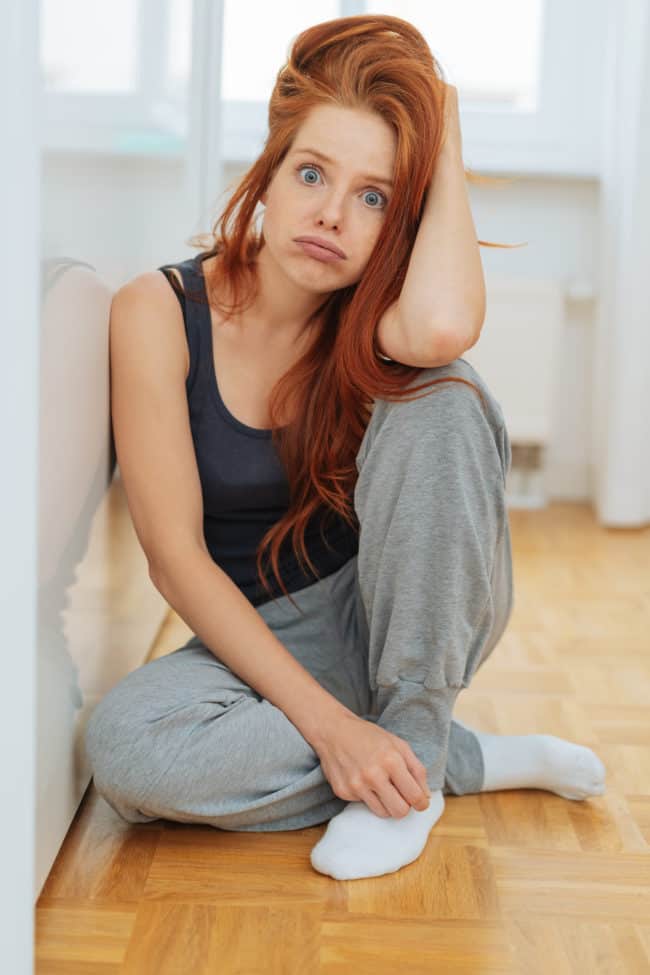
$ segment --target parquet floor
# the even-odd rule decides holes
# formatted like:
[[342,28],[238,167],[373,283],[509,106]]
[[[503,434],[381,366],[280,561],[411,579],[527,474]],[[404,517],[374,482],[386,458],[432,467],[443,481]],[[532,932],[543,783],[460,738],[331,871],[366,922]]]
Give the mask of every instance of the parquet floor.
[[[337,881],[312,869],[308,854],[326,826],[282,833],[238,833],[163,821],[142,825],[125,824],[90,786],[36,906],[36,975],[259,973],[291,975],[341,975],[351,973],[521,973],[527,975],[641,975],[650,969],[650,529],[606,529],[599,526],[589,505],[556,502],[542,511],[510,510],[515,570],[515,607],[503,640],[456,703],[455,716],[478,729],[504,734],[549,733],[592,747],[607,766],[606,794],[580,803],[535,789],[447,797],[445,810],[420,858],[394,874],[354,881]],[[181,645],[191,632],[172,610],[150,654],[157,658]]]

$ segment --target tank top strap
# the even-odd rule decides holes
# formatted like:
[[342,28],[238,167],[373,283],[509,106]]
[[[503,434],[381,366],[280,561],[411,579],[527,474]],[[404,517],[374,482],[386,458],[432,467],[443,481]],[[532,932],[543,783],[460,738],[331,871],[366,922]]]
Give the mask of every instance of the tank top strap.
[[[158,268],[167,278],[179,301],[182,311],[190,358],[190,366],[186,382],[186,389],[189,395],[195,385],[196,379],[206,362],[205,354],[209,348],[208,337],[205,333],[206,327],[211,327],[209,309],[196,295],[207,296],[198,258],[194,257],[178,262],[163,265]],[[176,275],[172,273],[172,269],[177,271],[182,281],[182,290]]]

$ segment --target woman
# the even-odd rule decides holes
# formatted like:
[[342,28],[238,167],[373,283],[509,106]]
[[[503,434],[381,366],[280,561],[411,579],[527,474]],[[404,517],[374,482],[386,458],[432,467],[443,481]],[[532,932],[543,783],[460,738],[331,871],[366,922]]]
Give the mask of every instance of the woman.
[[[499,736],[476,732],[451,719],[454,701],[503,634],[512,608],[512,559],[504,490],[511,451],[501,409],[479,375],[460,355],[477,340],[485,313],[481,262],[465,189],[457,101],[421,35],[408,22],[388,16],[355,16],[319,24],[297,36],[271,96],[267,144],[234,193],[203,254],[139,277],[116,293],[111,312],[112,415],[118,455],[134,522],[156,585],[195,633],[185,646],[130,673],[102,699],[89,721],[86,742],[98,792],[131,823],[163,818],[236,830],[285,830],[330,822],[310,858],[316,870],[346,880],[394,871],[418,857],[444,808],[444,795],[508,788],[543,788],[575,800],[603,792],[604,767],[591,750],[547,735]],[[253,229],[257,202],[265,206],[262,231]],[[267,549],[273,571],[270,581],[261,563]]]

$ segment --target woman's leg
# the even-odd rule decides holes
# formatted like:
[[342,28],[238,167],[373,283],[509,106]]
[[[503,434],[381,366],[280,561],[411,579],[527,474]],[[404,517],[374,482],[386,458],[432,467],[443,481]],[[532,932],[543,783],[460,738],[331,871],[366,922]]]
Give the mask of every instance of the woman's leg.
[[378,724],[406,739],[429,771],[429,787],[459,794],[481,790],[483,771],[480,746],[472,732],[452,720],[453,705],[461,689],[468,686],[478,666],[492,652],[508,621],[512,605],[512,560],[505,496],[505,480],[511,453],[500,409],[476,371],[461,359],[445,367],[422,370],[417,383],[444,376],[464,378],[478,385],[486,401],[486,413],[476,392],[464,383],[447,382],[429,388],[425,397],[408,402],[377,401],[357,458],[359,474],[353,499],[361,527],[358,560],[360,626],[366,628],[370,688]]
[[425,396],[409,402],[377,400],[358,453],[354,504],[361,525],[358,556],[359,618],[368,650],[369,682],[377,723],[407,741],[427,769],[432,796],[428,810],[411,810],[401,819],[378,817],[362,803],[352,802],[332,819],[310,855],[313,867],[340,880],[392,873],[420,856],[430,832],[444,810],[443,790],[458,794],[481,791],[487,781],[498,781],[499,739],[495,735],[484,752],[480,735],[451,719],[456,698],[494,648],[504,630],[512,608],[512,560],[504,484],[512,456],[501,409],[475,370],[462,359],[446,366],[422,371],[414,384],[446,376],[470,380],[483,394],[485,409],[476,391],[462,382],[445,382],[428,389]]
[[[195,636],[186,645],[131,672],[102,698],[90,718],[84,739],[97,790],[125,820],[138,823],[160,819],[206,824],[227,830],[256,831],[302,829],[328,820],[347,805],[335,795],[324,775],[317,755],[286,715],[235,675]],[[363,662],[340,643],[340,621],[349,611],[350,580],[354,580],[354,565],[346,564],[337,572],[291,595],[305,613],[298,614],[285,595],[257,609],[291,652],[345,705],[358,714],[367,709],[368,698],[363,676]]]
[[510,531],[504,487],[511,460],[510,442],[499,405],[474,369],[461,359],[447,366],[423,371],[419,381],[449,374],[478,384],[487,404],[485,413],[475,392],[462,383],[440,383],[428,397],[408,404],[378,401],[356,461],[360,471],[354,500],[362,527],[358,563],[361,625],[369,618],[369,672],[380,724],[405,738],[430,769],[430,788],[457,795],[508,788],[542,788],[575,800],[604,792],[605,766],[591,750],[550,735],[501,736],[478,732],[450,718],[455,697],[494,650],[507,625],[513,605],[513,575]]
[[452,720],[453,705],[461,689],[468,686],[479,664],[489,655],[505,628],[512,605],[511,551],[504,491],[510,450],[500,408],[479,376],[463,359],[441,368],[423,370],[414,384],[445,376],[464,378],[478,385],[486,404],[485,412],[476,391],[463,382],[445,382],[430,388],[417,400],[389,402],[378,398],[358,453],[354,503],[360,525],[358,560],[358,611],[360,632],[367,649],[369,684],[376,723],[407,741],[425,766],[432,795],[429,808],[421,812],[412,809],[401,819],[376,817],[363,803],[352,803],[331,820],[324,835],[311,853],[313,867],[342,880],[391,873],[420,856],[430,830],[444,810],[443,789],[458,794],[480,790],[485,770],[478,736]]

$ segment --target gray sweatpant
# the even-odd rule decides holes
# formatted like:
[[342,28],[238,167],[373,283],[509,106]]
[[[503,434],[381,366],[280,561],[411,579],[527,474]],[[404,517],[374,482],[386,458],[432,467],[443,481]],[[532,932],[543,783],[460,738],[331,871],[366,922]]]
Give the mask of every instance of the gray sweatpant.
[[[479,387],[486,401],[485,413],[476,392],[462,382],[433,385],[424,397],[407,403],[377,399],[358,453],[354,503],[361,528],[358,553],[334,573],[291,595],[305,615],[298,613],[284,594],[256,608],[283,644],[326,689],[353,712],[405,739],[427,768],[429,788],[457,795],[481,791],[484,769],[478,737],[451,718],[455,700],[496,645],[507,624],[512,606],[512,559],[504,483],[512,457],[501,408],[478,373],[466,360],[458,359],[447,366],[425,369],[412,385],[442,376],[464,377]],[[184,646],[129,673],[100,700],[87,725],[85,743],[97,790],[127,822],[148,822],[160,818],[239,831],[297,830],[329,820],[347,805],[331,790],[316,753],[285,714],[240,679],[194,635]]]

